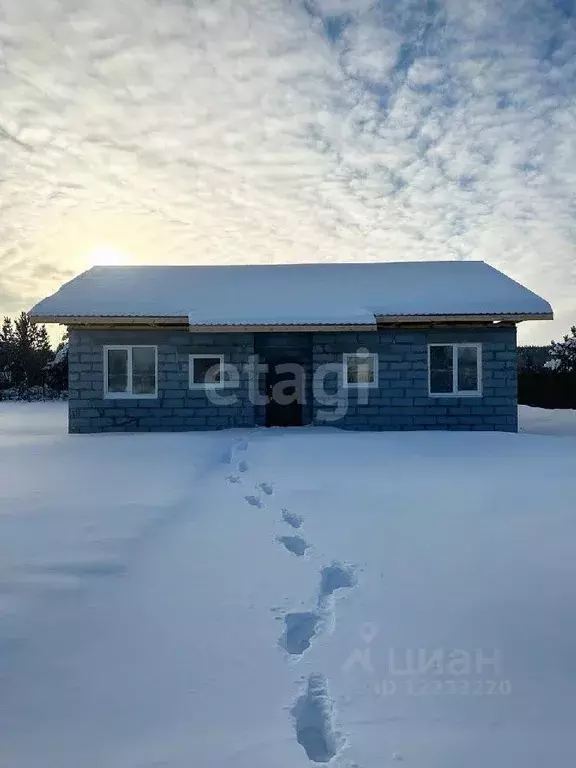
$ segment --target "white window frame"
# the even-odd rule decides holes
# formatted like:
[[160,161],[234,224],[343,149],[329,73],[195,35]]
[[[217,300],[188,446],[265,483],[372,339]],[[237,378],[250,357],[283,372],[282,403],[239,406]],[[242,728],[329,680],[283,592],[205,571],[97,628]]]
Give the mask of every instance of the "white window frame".
[[[225,373],[224,354],[217,354],[207,353],[205,354],[197,353],[189,355],[189,389],[198,389],[202,390],[211,389],[222,389],[225,385],[224,377]],[[220,362],[220,370],[221,374],[220,378],[220,382],[207,383],[205,382],[195,382],[193,379],[193,361],[196,359],[208,359],[206,358],[217,360]]]
[[[437,343],[432,343],[428,345],[428,391],[429,397],[438,398],[463,398],[468,397],[477,398],[482,396],[482,344],[473,342],[444,343],[439,342]],[[430,351],[432,347],[452,347],[453,361],[453,367],[452,392],[446,393],[437,393],[431,391],[431,368]],[[471,347],[476,349],[477,369],[477,389],[473,391],[469,390],[463,391],[458,390],[457,386],[458,382],[458,347]]]
[[[353,352],[351,353],[343,353],[343,385],[345,389],[372,389],[378,387],[378,354],[367,352],[365,353]],[[354,357],[373,358],[374,382],[348,382],[348,359]]]
[[[144,344],[134,344],[130,345],[107,345],[103,347],[104,363],[104,399],[157,399],[158,395],[158,348],[156,345]],[[132,350],[135,348],[145,348],[154,349],[155,359],[155,392],[148,394],[137,394],[132,393]],[[108,392],[108,350],[120,350],[127,351],[127,364],[128,369],[127,374],[127,379],[129,391],[125,392]]]

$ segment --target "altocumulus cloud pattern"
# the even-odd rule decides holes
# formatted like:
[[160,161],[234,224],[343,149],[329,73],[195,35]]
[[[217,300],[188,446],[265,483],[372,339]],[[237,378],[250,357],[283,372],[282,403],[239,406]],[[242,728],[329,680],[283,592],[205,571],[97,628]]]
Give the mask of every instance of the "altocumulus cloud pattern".
[[557,325],[531,329],[544,342],[574,321],[576,213],[576,20],[573,0],[101,0],[2,0],[0,32],[0,312],[16,312],[85,267],[85,253],[106,241],[142,263],[483,258],[545,295],[556,307]]

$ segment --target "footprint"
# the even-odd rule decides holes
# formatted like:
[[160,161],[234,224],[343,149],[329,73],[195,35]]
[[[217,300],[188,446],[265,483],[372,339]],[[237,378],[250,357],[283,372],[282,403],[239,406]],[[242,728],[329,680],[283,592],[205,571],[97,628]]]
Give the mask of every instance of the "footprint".
[[248,463],[244,460],[243,460],[239,462],[238,467],[238,471],[242,473],[244,473],[248,471]]
[[264,506],[262,500],[257,496],[253,495],[249,495],[244,497],[247,503],[251,505],[256,507],[261,508]]
[[247,441],[243,438],[238,438],[233,440],[223,457],[223,461],[230,464],[233,462],[236,456],[237,452],[247,450],[248,445]]
[[296,536],[283,536],[277,537],[278,541],[283,544],[288,551],[300,557],[304,556],[309,546],[305,539],[300,536],[294,535]]
[[317,674],[311,674],[308,679],[306,692],[297,699],[292,710],[297,740],[304,750],[309,760],[316,763],[329,763],[342,747],[342,739],[334,729],[334,721],[333,702],[329,693],[327,682],[324,676]]
[[357,582],[355,574],[355,569],[351,566],[342,564],[334,561],[331,565],[325,566],[321,569],[320,598],[325,598],[331,596],[337,589],[350,588],[355,586]]
[[229,483],[233,483],[233,484],[242,482],[241,481],[239,475],[229,475],[225,478]]
[[301,527],[303,523],[303,518],[295,513],[293,513],[286,509],[282,509],[282,517],[284,522],[285,522],[293,528],[297,529]]
[[309,648],[313,638],[317,633],[320,623],[320,615],[314,612],[297,612],[286,614],[284,618],[285,624],[284,633],[280,639],[279,644],[288,654],[300,656]]
[[274,492],[274,485],[270,483],[266,482],[261,482],[257,487],[261,490],[267,495],[272,495]]
[[305,520],[294,512],[291,512],[286,509],[282,509],[282,520],[293,528],[300,528],[300,527]]

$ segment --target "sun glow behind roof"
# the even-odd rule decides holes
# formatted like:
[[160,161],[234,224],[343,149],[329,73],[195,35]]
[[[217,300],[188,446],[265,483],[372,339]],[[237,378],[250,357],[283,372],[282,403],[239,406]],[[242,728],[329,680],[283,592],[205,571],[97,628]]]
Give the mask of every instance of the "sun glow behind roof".
[[112,246],[107,245],[103,245],[95,248],[88,253],[86,257],[87,267],[106,265],[109,266],[123,265],[129,262],[128,255]]

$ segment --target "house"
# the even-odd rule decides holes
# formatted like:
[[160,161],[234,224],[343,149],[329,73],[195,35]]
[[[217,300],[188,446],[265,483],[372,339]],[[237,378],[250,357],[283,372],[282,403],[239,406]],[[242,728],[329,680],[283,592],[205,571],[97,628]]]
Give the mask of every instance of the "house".
[[319,424],[360,430],[448,429],[517,430],[516,325],[521,321],[553,318],[549,303],[484,262],[477,261],[362,263],[220,266],[96,266],[71,281],[30,310],[33,321],[65,324],[69,330],[69,428],[71,432],[200,430],[241,427]]

